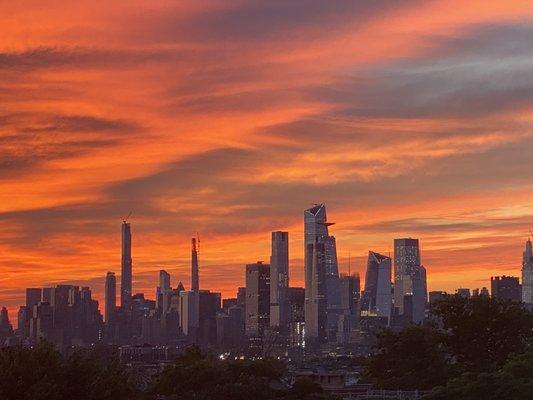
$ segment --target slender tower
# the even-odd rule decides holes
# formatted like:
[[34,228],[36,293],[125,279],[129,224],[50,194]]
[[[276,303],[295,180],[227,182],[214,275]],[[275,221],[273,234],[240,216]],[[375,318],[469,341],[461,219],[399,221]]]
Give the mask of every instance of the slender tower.
[[289,279],[289,251],[288,232],[277,231],[272,233],[271,250],[270,275],[270,325],[273,327],[285,328],[288,322],[289,306],[287,294]]
[[531,240],[531,236],[526,242],[525,249],[523,254],[522,273],[522,301],[529,305],[533,305],[533,249]]
[[105,283],[105,322],[108,324],[113,323],[116,309],[116,278],[114,272],[107,272]]
[[128,223],[126,218],[122,224],[122,246],[121,269],[121,307],[128,310],[131,304],[132,290],[132,265],[131,250],[132,240],[130,223]]
[[195,292],[199,292],[199,276],[198,255],[198,250],[197,243],[199,246],[199,239],[192,238],[191,255],[191,291]]

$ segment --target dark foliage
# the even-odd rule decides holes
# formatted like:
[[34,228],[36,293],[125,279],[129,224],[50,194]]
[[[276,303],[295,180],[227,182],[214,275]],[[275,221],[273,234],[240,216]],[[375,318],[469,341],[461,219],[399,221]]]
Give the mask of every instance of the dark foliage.
[[445,343],[460,369],[458,372],[467,372],[480,371],[489,372],[499,368],[506,362],[511,355],[522,353],[532,341],[533,323],[533,314],[524,308],[523,304],[481,296],[475,296],[469,299],[458,296],[449,296],[435,303],[433,313],[446,333]]
[[115,361],[109,359],[101,353],[94,351],[87,353],[78,352],[69,357],[63,357],[52,345],[44,343],[34,348],[15,347],[1,349],[0,354],[0,399],[7,400],[107,400],[129,400],[135,398],[135,391],[125,370]]
[[448,377],[450,367],[445,350],[442,344],[442,333],[430,327],[412,326],[400,332],[394,332],[388,329],[378,335],[377,353],[370,357],[364,373],[364,380],[373,384],[382,389],[401,390],[427,390],[439,385],[445,384]]
[[170,400],[186,399],[199,400],[247,400],[251,399],[258,400],[281,399],[287,400],[308,399],[327,399],[320,386],[308,380],[299,380],[291,388],[281,380],[286,368],[283,363],[276,360],[242,361],[222,361],[212,357],[202,355],[198,349],[192,348],[179,358],[174,365],[166,369],[150,391],[151,395],[161,395]]
[[533,342],[533,314],[520,304],[484,296],[476,296],[469,299],[458,296],[448,296],[436,303],[432,310],[434,326],[411,326],[397,333],[387,330],[378,335],[377,352],[368,359],[363,379],[383,389],[426,390],[438,386],[444,386],[451,379],[458,384],[463,380],[480,379],[474,382],[483,385],[482,379],[494,379],[491,384],[496,385],[504,381],[498,379],[504,376],[501,369],[511,357],[524,353]]
[[528,353],[519,355],[513,358],[499,370],[494,372],[469,372],[465,373],[459,377],[451,380],[445,387],[439,387],[433,390],[433,392],[424,398],[428,400],[476,400],[480,399],[487,400],[528,400],[533,399],[533,351],[529,351]]

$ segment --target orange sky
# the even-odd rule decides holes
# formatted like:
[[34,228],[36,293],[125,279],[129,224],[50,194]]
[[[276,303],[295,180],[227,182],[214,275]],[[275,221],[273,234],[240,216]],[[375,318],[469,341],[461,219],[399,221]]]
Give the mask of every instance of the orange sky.
[[258,1],[116,1],[109,3],[85,1],[21,1],[0,3],[0,304],[10,307],[12,318],[24,297],[24,288],[62,283],[89,284],[100,299],[106,270],[120,271],[120,222],[132,210],[134,288],[152,298],[159,268],[171,272],[174,286],[181,280],[189,286],[189,238],[198,230],[202,235],[201,285],[231,297],[243,282],[244,263],[269,259],[269,231],[283,229],[291,233],[291,282],[302,285],[302,211],[315,202],[326,202],[343,272],[350,253],[353,268],[364,275],[366,251],[389,252],[394,237],[420,237],[430,290],[488,286],[491,275],[519,274],[523,244],[533,221],[533,3],[529,1]]

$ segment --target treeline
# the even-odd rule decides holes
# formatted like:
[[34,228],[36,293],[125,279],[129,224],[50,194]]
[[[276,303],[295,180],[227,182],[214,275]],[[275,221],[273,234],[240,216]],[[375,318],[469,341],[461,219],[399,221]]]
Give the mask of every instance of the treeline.
[[89,352],[78,352],[69,356],[63,356],[50,344],[41,344],[34,348],[15,347],[1,349],[0,354],[0,399],[5,400],[142,400],[155,399],[176,400],[180,399],[195,400],[273,400],[302,400],[306,399],[323,400],[332,399],[319,385],[307,379],[299,379],[291,385],[284,381],[285,363],[274,360],[244,361],[224,361],[203,354],[196,348],[190,348],[171,366],[166,368],[158,379],[147,387],[143,387],[133,374],[117,361],[116,357],[107,353],[105,349],[96,349]]
[[363,380],[383,389],[406,390],[432,390],[425,398],[429,400],[510,400],[533,399],[533,314],[521,304],[482,296],[475,296],[468,299],[456,295],[445,297],[434,304],[431,311],[431,319],[426,325],[409,327],[399,332],[385,330],[378,335],[377,352],[367,360]]
[[[362,382],[371,383],[377,389],[429,391],[426,400],[533,400],[533,314],[520,304],[479,296],[468,299],[457,296],[448,296],[432,306],[431,319],[426,325],[409,327],[399,332],[388,330],[379,332],[376,353],[365,360]],[[0,400],[177,400],[181,399],[196,400],[275,400],[324,400],[333,398],[308,379],[298,380],[292,384],[286,380],[285,363],[275,360],[241,361],[225,361],[203,354],[196,348],[190,348],[183,354],[154,381],[148,384],[118,362],[117,357],[105,348],[76,352],[66,357],[50,345],[44,343],[34,348],[15,347],[0,349]]]

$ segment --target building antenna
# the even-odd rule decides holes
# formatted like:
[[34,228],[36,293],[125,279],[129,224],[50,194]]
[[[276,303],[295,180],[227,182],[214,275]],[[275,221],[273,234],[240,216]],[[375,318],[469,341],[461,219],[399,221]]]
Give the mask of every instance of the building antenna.
[[348,275],[351,276],[351,254],[349,251],[348,260]]

